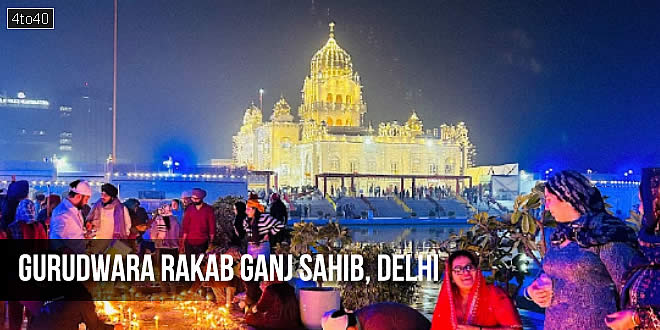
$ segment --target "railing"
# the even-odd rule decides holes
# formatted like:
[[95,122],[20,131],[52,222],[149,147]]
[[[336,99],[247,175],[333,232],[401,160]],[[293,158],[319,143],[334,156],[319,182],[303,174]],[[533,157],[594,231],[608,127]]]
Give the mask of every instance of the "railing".
[[378,212],[371,202],[365,197],[364,196],[360,196],[361,199],[368,207],[374,214],[377,214]]
[[472,213],[478,213],[478,210],[470,203],[464,198],[461,195],[457,194],[456,197],[459,201],[466,204],[469,209]]
[[413,211],[406,203],[397,196],[393,194],[393,198],[396,203],[401,207],[403,208],[405,212],[410,213],[414,212]]
[[337,210],[337,206],[335,202],[331,197],[329,194],[325,194],[325,196],[326,200],[330,203],[335,211]]
[[427,196],[426,199],[430,201],[435,207],[436,211],[441,209],[441,207],[437,201],[433,198],[429,196]]

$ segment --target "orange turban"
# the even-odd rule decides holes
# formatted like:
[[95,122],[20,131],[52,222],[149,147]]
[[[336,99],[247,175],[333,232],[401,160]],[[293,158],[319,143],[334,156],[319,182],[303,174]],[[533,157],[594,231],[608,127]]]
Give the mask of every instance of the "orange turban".
[[263,213],[265,210],[264,206],[257,200],[255,199],[249,199],[246,204],[247,207],[255,208],[256,209],[261,213]]

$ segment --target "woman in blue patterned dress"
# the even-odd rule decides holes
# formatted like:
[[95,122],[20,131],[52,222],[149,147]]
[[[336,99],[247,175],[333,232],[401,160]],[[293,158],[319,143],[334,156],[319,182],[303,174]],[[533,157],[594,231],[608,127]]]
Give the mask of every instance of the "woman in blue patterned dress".
[[608,316],[607,325],[614,330],[634,329],[660,329],[660,168],[648,168],[642,170],[642,179],[640,187],[640,213],[643,217],[638,238],[644,257],[638,265],[631,271],[623,292],[621,306],[627,309]]
[[544,274],[525,290],[526,295],[540,306],[546,308],[544,330],[595,329],[608,329],[605,320],[606,316],[617,311],[618,298],[622,288],[625,274],[632,266],[632,260],[639,255],[635,231],[621,220],[607,213],[602,196],[586,177],[574,171],[562,171],[549,178],[545,185],[545,206],[557,221],[557,228],[551,237],[552,242],[543,260],[543,268]]

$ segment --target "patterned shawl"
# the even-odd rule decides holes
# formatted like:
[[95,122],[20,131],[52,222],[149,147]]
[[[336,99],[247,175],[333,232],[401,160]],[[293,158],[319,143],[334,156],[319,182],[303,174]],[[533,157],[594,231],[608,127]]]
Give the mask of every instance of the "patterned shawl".
[[552,245],[560,245],[567,240],[574,241],[584,248],[602,245],[612,242],[622,242],[637,246],[636,234],[632,228],[626,225],[624,221],[607,213],[604,201],[600,192],[586,177],[576,171],[562,171],[549,178],[545,185],[546,189],[563,201],[568,202],[582,216],[576,220],[566,223],[558,223],[556,231],[551,236]]
[[660,231],[658,231],[658,221],[660,218],[660,168],[646,168],[642,170],[642,179],[640,187],[640,193],[644,210],[641,229],[639,235],[639,239],[642,244],[646,243],[651,244],[660,244]]
[[564,241],[568,240],[576,242],[581,248],[586,248],[603,245],[612,242],[620,242],[629,244],[635,248],[637,245],[637,237],[634,230],[623,221],[605,212],[599,212],[594,214],[590,213],[582,216],[577,220],[567,223],[558,223],[556,230],[551,237],[551,241],[553,245],[561,245]]

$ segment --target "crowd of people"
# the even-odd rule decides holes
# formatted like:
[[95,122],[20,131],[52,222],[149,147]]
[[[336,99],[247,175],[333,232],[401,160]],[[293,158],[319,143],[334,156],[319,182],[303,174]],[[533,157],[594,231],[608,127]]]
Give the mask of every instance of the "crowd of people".
[[[68,192],[62,197],[54,194],[47,196],[37,195],[34,200],[29,198],[30,187],[28,181],[20,180],[10,183],[6,194],[0,196],[0,236],[7,239],[49,239],[53,242],[67,242],[65,252],[82,252],[102,253],[119,244],[139,254],[203,254],[213,250],[217,227],[215,211],[205,200],[207,192],[198,188],[183,192],[181,198],[164,202],[151,214],[134,198],[128,198],[122,203],[116,186],[109,183],[103,184],[100,189],[100,198],[89,205],[94,190],[86,180],[76,180],[70,183]],[[272,246],[287,239],[284,228],[288,217],[287,208],[276,193],[270,195],[269,214],[255,193],[245,202],[237,202],[234,206],[235,217],[233,231],[229,233],[231,244],[240,252],[254,254],[269,254]],[[90,302],[30,302],[32,303],[12,301],[7,303],[10,329],[20,329],[25,315],[33,329],[46,318],[51,327],[69,328],[81,322],[86,323],[88,329],[105,326],[89,314],[94,309]],[[261,297],[260,283],[243,283],[249,288],[256,303]],[[93,244],[75,244],[87,240]],[[227,245],[220,250],[227,251]],[[61,312],[65,305],[67,312]]]
[[428,198],[443,199],[455,197],[455,194],[450,187],[438,186],[416,186],[414,190],[408,189],[402,189],[397,185],[391,185],[384,187],[372,184],[366,189],[359,189],[355,187],[336,187],[331,184],[329,191],[330,195],[334,198],[341,198],[347,196],[356,196],[379,197],[396,196],[400,198],[411,199],[409,198],[421,199]]
[[[607,211],[601,193],[585,176],[573,171],[561,171],[548,178],[545,184],[545,209],[551,213],[557,223],[542,263],[542,272],[529,286],[523,289],[522,295],[545,310],[544,329],[660,329],[660,168],[644,169],[639,194],[642,219],[639,232]],[[205,202],[206,192],[200,188],[184,193],[181,198],[162,204],[151,217],[135,198],[120,202],[117,188],[111,184],[101,186],[101,198],[88,207],[93,188],[86,181],[75,180],[65,198],[53,194],[33,201],[29,198],[29,185],[27,181],[16,181],[10,185],[1,206],[2,233],[8,238],[19,239],[96,239],[135,241],[135,250],[141,253],[202,254],[215,248],[216,220],[213,207]],[[340,310],[329,313],[323,318],[324,329],[480,329],[520,329],[522,325],[518,311],[507,293],[495,285],[488,284],[480,268],[480,256],[461,250],[451,254],[445,263],[445,275],[432,319],[428,322],[417,312],[399,304],[376,304],[354,312]],[[286,240],[287,208],[276,193],[270,196],[269,213],[258,196],[251,194],[248,200],[235,202],[233,228],[229,250],[236,254],[269,255],[276,243]],[[240,306],[247,311],[246,322],[257,328],[281,328],[294,329],[302,327],[294,288],[285,281],[237,283],[246,292]],[[408,325],[393,327],[366,326],[376,318],[391,319],[396,315]],[[9,302],[10,324],[17,328],[10,318],[22,319],[23,306],[18,302]],[[76,317],[66,314],[70,320],[90,322],[86,306]],[[43,322],[39,308],[27,308],[27,314],[35,315],[35,322]]]

